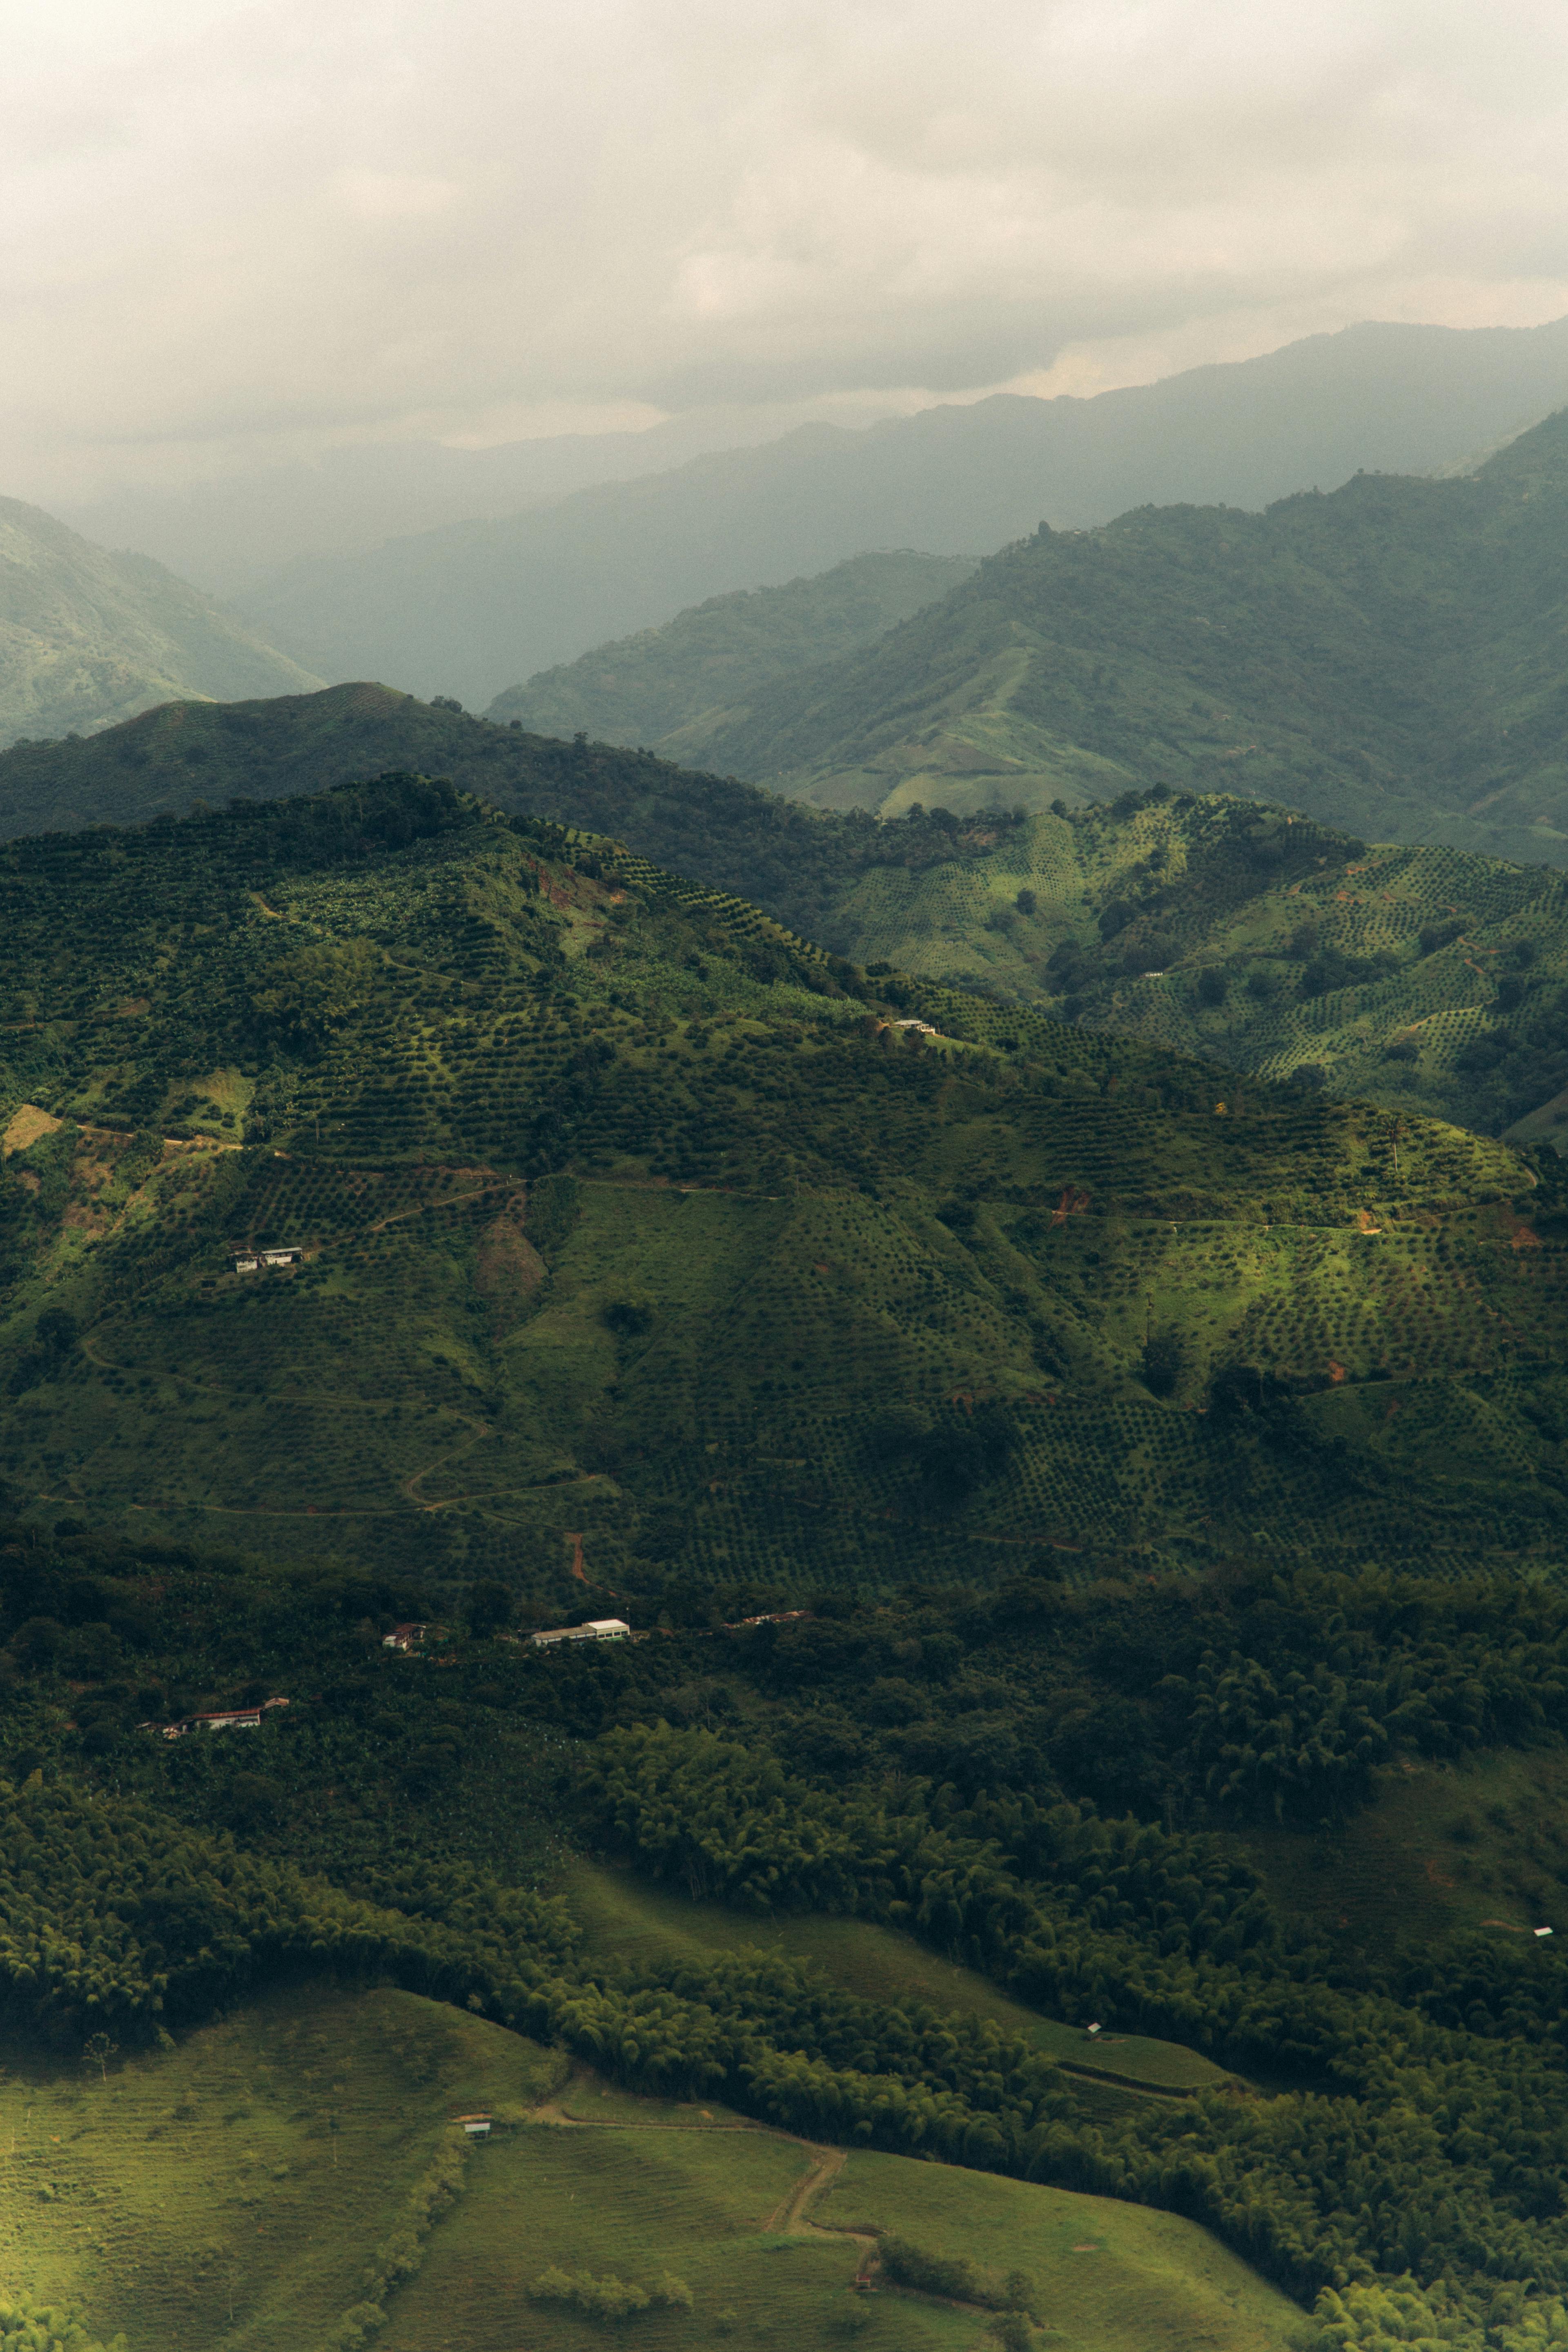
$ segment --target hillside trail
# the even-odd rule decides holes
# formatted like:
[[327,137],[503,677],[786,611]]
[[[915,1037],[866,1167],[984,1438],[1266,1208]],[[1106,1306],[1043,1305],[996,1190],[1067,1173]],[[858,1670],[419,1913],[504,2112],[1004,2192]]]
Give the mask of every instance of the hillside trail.
[[555,2097],[530,2110],[532,2123],[568,2129],[728,2133],[766,2137],[801,2148],[810,2160],[806,2169],[761,2225],[762,2234],[822,2236],[837,2241],[851,2240],[861,2249],[855,2275],[857,2284],[869,2279],[878,2266],[878,2239],[867,2232],[826,2226],[810,2220],[807,2209],[841,2172],[848,2157],[847,2149],[812,2142],[796,2135],[748,2120],[694,2122],[630,2121],[617,2117],[594,2118],[568,2113],[563,2102],[591,2079],[584,2070],[577,2070]]

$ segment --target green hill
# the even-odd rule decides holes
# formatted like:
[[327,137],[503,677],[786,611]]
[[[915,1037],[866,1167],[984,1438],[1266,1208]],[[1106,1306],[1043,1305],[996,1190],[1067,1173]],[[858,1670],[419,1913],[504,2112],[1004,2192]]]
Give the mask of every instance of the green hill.
[[486,715],[501,724],[514,719],[536,734],[566,738],[581,730],[605,742],[646,745],[666,757],[700,766],[702,743],[716,726],[737,721],[753,692],[788,675],[853,652],[958,585],[975,568],[969,559],[932,557],[906,551],[858,555],[814,578],[712,598],[659,627],[602,647],[498,696]]
[[1039,533],[989,560],[967,584],[860,654],[756,698],[745,719],[707,740],[705,760],[830,804],[900,809],[937,798],[963,812],[1000,803],[1112,797],[1130,784],[1245,791],[1372,837],[1426,841],[1555,863],[1568,859],[1560,645],[1565,593],[1562,551],[1568,497],[1568,411],[1516,440],[1471,478],[1435,481],[1362,474],[1330,496],[1296,496],[1256,515],[1227,508],[1139,508],[1101,530]]
[[216,699],[298,691],[318,681],[229,612],[148,558],[97,548],[37,508],[0,499],[0,742],[100,730],[173,696]]
[[[0,1001],[14,1127],[5,1191],[13,1377],[0,1417],[0,1468],[26,1493],[300,1556],[518,1563],[552,1577],[578,1541],[611,1586],[640,1563],[804,1586],[826,1575],[897,1583],[1073,1545],[1090,1557],[1206,1557],[1249,1529],[1289,1556],[1338,1559],[1464,1543],[1488,1554],[1553,1540],[1555,1446],[1520,1402],[1506,1471],[1454,1443],[1482,1386],[1505,1377],[1550,1392],[1559,1340],[1551,1260],[1513,1246],[1537,1180],[1510,1152],[1452,1128],[1229,1078],[1155,1048],[822,956],[756,911],[587,837],[507,818],[447,786],[395,782],[145,828],[13,842],[0,861],[6,925]],[[1299,1434],[1280,1444],[1247,1417],[1184,1408],[1230,1398],[1240,1368]],[[1150,1392],[1143,1357],[1155,1326],[1183,1333],[1177,1403]],[[232,1273],[229,1249],[267,1241],[306,1251],[298,1271]],[[1417,1383],[1396,1431],[1380,1417],[1389,1379]],[[889,1022],[919,1018],[945,1034],[920,1049]]]
[[[1529,1135],[1554,1138],[1568,1076],[1562,1024],[1568,975],[1568,900],[1558,871],[1509,865],[1441,846],[1372,845],[1242,798],[1169,793],[1154,793],[993,826],[952,824],[946,857],[868,866],[843,892],[821,928],[845,951],[1043,1007],[1088,1027],[1137,1037],[1246,1071],[1456,1120],[1490,1133],[1526,1118]],[[946,828],[931,817],[882,829],[924,840]]]
[[[1568,1663],[1568,1194],[1555,1163],[1431,1118],[1279,1085],[816,948],[742,898],[672,875],[626,846],[408,775],[129,827],[15,839],[0,858],[0,1969],[8,2292],[143,2347],[590,2345],[609,2323],[668,2351],[727,2338],[1045,2352],[1055,2334],[1111,2351],[1377,2352],[1391,2341],[1533,2352],[1568,2331],[1565,2074]],[[1130,809],[1107,864],[1164,824],[1219,926],[1239,847],[1227,804]],[[616,1615],[639,1637],[533,1648],[529,1633]]]

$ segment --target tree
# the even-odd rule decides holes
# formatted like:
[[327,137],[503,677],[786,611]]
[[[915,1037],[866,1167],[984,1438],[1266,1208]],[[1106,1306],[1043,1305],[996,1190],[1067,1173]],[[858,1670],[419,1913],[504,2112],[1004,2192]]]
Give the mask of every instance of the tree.
[[515,1597],[506,1585],[498,1581],[488,1580],[475,1583],[468,1591],[468,1616],[470,1633],[477,1639],[483,1639],[497,1633],[511,1622]]
[[106,2081],[108,2063],[117,2053],[119,2045],[101,2029],[88,2038],[83,2047],[82,2063],[87,2065],[98,2064],[101,2078]]

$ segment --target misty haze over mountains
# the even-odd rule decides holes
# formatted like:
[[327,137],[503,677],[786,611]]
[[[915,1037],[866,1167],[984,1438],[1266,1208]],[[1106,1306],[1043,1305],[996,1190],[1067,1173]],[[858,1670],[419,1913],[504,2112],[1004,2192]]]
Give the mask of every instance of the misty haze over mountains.
[[705,456],[669,474],[589,490],[519,516],[452,526],[342,559],[300,561],[242,600],[247,617],[297,660],[331,679],[373,677],[477,703],[598,643],[659,622],[704,597],[818,572],[865,550],[909,547],[941,555],[983,554],[1047,521],[1058,528],[1092,527],[1142,503],[1220,502],[1257,508],[1300,488],[1332,488],[1359,469],[1419,473],[1461,462],[1568,399],[1568,320],[1538,329],[1470,331],[1373,324],[1303,341],[1258,361],[1194,370],[1157,383],[1079,400],[1001,396],[969,406],[942,406],[857,432],[811,425],[760,450]]
[[[104,538],[134,537],[137,562],[178,562],[203,588],[182,590],[203,628],[246,642],[252,691],[271,662],[283,691],[310,681],[369,678],[483,707],[549,669],[716,597],[813,576],[871,550],[903,549],[968,562],[1035,530],[1093,528],[1142,505],[1226,504],[1256,509],[1298,488],[1331,488],[1362,470],[1410,475],[1463,468],[1568,398],[1568,319],[1528,331],[1369,324],[1298,342],[1259,360],[1205,368],[1088,399],[1001,396],[852,429],[818,423],[758,446],[689,450],[727,420],[682,419],[644,434],[566,436],[473,453],[423,444],[346,451],[319,466],[237,476],[178,496],[126,495],[77,513]],[[9,638],[4,739],[93,729],[164,698],[215,691],[211,661],[150,650],[159,622],[142,612],[117,653],[102,599],[78,613],[56,572],[69,533],[36,516],[5,559]],[[170,576],[73,541],[73,578],[116,576],[166,606]],[[865,617],[837,644],[832,619],[812,657],[826,661],[864,643]],[[210,604],[213,588],[234,599],[227,613]]]
[[367,677],[481,705],[542,670],[717,594],[815,573],[868,550],[905,547],[973,559],[1048,520],[1057,529],[1096,526],[1141,503],[1221,502],[1256,508],[1300,488],[1331,488],[1360,469],[1419,473],[1466,462],[1568,398],[1568,320],[1538,328],[1461,330],[1373,323],[1300,341],[1261,359],[1201,369],[1086,399],[1003,396],[857,428],[816,424],[759,446],[735,446],[757,429],[739,414],[674,421],[642,434],[563,436],[475,452],[422,443],[343,451],[313,466],[243,474],[176,494],[125,493],[69,512],[72,525],[100,542],[133,546],[242,605],[247,622],[307,671],[338,680]]

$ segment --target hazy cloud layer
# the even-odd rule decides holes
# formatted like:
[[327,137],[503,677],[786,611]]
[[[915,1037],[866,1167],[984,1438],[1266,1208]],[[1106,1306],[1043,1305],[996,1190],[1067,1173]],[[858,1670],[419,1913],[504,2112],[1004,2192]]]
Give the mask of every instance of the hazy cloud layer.
[[1558,0],[1322,0],[1307,9],[1242,0],[590,0],[521,8],[514,0],[11,0],[0,108],[0,395],[10,488],[61,496],[71,484],[250,461],[342,439],[417,430],[468,439],[630,425],[682,408],[749,402],[898,407],[994,386],[1092,389],[1368,316],[1525,324],[1568,310],[1568,17]]

